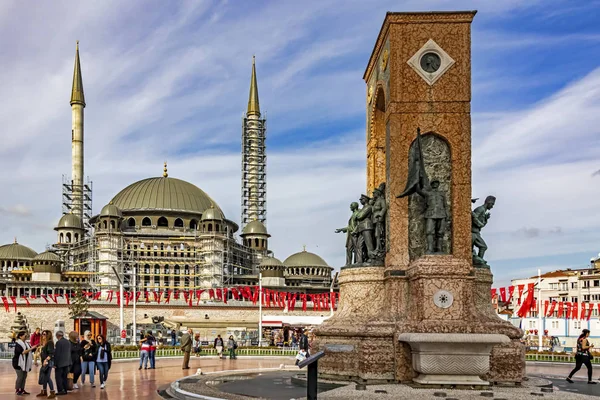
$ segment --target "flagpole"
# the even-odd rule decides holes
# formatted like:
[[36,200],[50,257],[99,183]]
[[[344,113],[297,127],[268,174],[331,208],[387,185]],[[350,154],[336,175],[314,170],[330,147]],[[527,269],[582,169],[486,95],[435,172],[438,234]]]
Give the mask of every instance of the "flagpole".
[[538,351],[541,352],[542,350],[542,339],[543,331],[542,308],[542,300],[541,277],[541,269],[538,269],[538,323],[539,327],[538,332]]
[[259,331],[258,340],[259,338],[258,346],[261,347],[262,337],[262,272],[259,272]]
[[132,344],[136,344],[137,342],[137,334],[136,313],[136,304],[137,296],[136,291],[137,293],[136,282],[136,277],[137,273],[136,268],[136,264],[134,264],[132,269],[133,273],[133,327],[133,337]]

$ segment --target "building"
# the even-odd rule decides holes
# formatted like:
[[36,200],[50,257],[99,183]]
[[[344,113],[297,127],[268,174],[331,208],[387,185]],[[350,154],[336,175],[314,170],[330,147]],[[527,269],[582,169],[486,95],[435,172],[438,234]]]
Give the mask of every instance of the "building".
[[[156,292],[163,296],[170,292],[217,288],[239,285],[259,285],[259,273],[263,273],[267,287],[306,293],[322,292],[330,289],[332,268],[318,255],[304,251],[291,256],[283,263],[275,258],[269,246],[270,235],[266,227],[266,118],[261,118],[255,62],[253,58],[248,108],[243,119],[242,134],[242,231],[236,222],[226,216],[216,201],[196,185],[170,176],[165,162],[161,176],[142,179],[122,189],[96,215],[92,211],[92,183],[84,178],[84,110],[86,106],[78,43],[77,45],[70,104],[72,111],[72,165],[71,178],[62,177],[63,215],[55,226],[56,242],[40,254],[16,241],[0,247],[0,291],[3,296],[23,297],[72,294],[79,288],[102,293],[118,290],[121,279],[125,290]],[[161,303],[160,307],[169,308],[168,304]]]
[[[516,289],[520,285],[524,285],[526,289],[529,284],[535,284],[534,291],[535,308],[524,318],[516,320],[529,338],[530,342],[537,344],[537,337],[540,332],[547,337],[556,337],[563,347],[575,347],[576,340],[583,329],[589,329],[592,337],[600,337],[600,321],[597,303],[600,303],[600,257],[592,259],[588,268],[559,270],[545,273],[540,276],[533,276],[528,278],[511,280]],[[580,303],[594,304],[590,320],[585,319],[566,319],[566,303]],[[546,300],[550,306],[554,300],[557,304],[551,316],[544,316],[544,309]],[[517,289],[513,295],[511,307],[514,313],[512,318],[516,317],[516,312],[519,308]],[[559,318],[558,305],[561,301],[563,305],[562,317]],[[540,320],[540,307],[542,315]]]

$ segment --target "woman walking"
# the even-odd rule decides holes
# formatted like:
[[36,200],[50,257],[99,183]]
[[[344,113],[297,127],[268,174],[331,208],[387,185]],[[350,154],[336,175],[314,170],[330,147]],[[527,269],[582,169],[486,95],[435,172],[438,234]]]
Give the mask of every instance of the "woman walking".
[[81,357],[82,349],[79,342],[79,334],[75,331],[71,331],[69,334],[69,339],[71,346],[71,361],[70,372],[73,376],[73,389],[79,389],[77,382],[81,374]]
[[577,350],[575,358],[576,362],[576,366],[571,372],[566,380],[571,383],[573,383],[572,376],[581,369],[582,364],[586,365],[588,373],[588,384],[597,384],[592,379],[592,374],[591,355],[590,351],[594,346],[593,344],[589,344],[588,338],[591,332],[587,329],[583,329],[582,333],[579,337],[577,341]]
[[[51,399],[56,397],[53,383],[51,377],[51,373],[54,366],[54,347],[53,336],[52,331],[46,330],[41,333],[41,358],[42,366],[39,371],[39,375],[38,384],[42,385],[42,391],[35,397],[46,397]],[[47,387],[50,387],[50,393],[47,392]]]
[[94,357],[97,367],[99,371],[100,382],[101,384],[100,388],[104,389],[108,374],[108,372],[111,366],[112,357],[110,344],[108,343],[102,335],[97,335],[96,340],[97,345],[96,352]]
[[94,355],[96,351],[96,342],[92,339],[92,335],[90,331],[85,331],[84,335],[84,339],[81,343],[82,361],[81,368],[82,372],[81,377],[81,385],[85,384],[85,376],[87,372],[89,375],[89,380],[92,387],[95,387],[95,360]]
[[237,344],[235,340],[234,339],[233,335],[230,335],[228,342],[228,346],[227,344],[229,351],[230,359],[237,359],[237,357],[235,351],[237,348]]
[[31,352],[36,350],[37,346],[31,347],[26,341],[26,332],[22,331],[17,333],[15,343],[15,352],[12,361],[13,368],[15,369],[17,376],[15,385],[16,395],[25,395],[30,393],[25,391],[25,387],[27,374],[31,369],[33,358]]

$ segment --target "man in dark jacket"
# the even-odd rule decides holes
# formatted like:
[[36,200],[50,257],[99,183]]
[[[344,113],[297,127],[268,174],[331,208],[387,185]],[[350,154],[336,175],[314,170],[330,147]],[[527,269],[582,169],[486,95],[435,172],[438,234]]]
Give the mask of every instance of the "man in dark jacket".
[[299,346],[300,350],[302,350],[306,351],[306,356],[309,357],[309,340],[307,335],[306,334],[307,330],[305,329],[304,329],[300,337],[299,342]]
[[71,345],[69,341],[64,338],[64,333],[61,331],[56,331],[56,340],[54,360],[55,374],[57,385],[57,395],[67,395],[67,375],[72,363],[71,356]]

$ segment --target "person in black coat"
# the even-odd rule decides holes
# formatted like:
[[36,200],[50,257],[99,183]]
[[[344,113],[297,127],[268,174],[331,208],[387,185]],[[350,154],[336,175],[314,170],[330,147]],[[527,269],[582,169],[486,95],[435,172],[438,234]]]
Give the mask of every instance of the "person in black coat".
[[57,341],[55,347],[54,365],[55,371],[55,375],[57,386],[57,395],[62,395],[67,394],[67,375],[70,369],[72,363],[71,352],[71,343],[64,338],[64,331],[56,331],[56,337]]
[[101,389],[105,389],[105,383],[107,379],[109,370],[111,366],[112,359],[112,355],[110,343],[106,342],[105,338],[101,335],[97,335],[96,340],[96,349],[94,357],[95,362],[99,372],[99,376],[101,385]]
[[82,369],[81,366],[81,356],[82,348],[79,342],[79,334],[75,331],[71,331],[69,334],[69,341],[71,345],[71,366],[69,372],[73,374],[73,389],[79,389],[77,382],[81,374]]
[[22,331],[17,333],[15,340],[15,352],[12,361],[12,365],[16,372],[17,376],[15,386],[16,394],[19,395],[29,394],[30,393],[25,391],[25,386],[27,374],[31,369],[33,354],[30,353],[36,350],[37,346],[31,347],[26,341],[26,332]]

